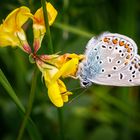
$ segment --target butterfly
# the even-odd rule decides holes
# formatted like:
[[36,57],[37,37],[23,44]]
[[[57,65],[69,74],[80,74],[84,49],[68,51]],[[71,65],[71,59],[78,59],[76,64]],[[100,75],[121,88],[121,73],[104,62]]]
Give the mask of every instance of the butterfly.
[[135,86],[140,85],[140,55],[137,54],[137,46],[135,42],[130,38],[124,35],[113,33],[105,32],[98,37],[94,37],[90,39],[86,47],[85,55],[85,59],[79,64],[77,75],[80,80],[82,86],[85,87],[92,85],[93,83],[98,84],[104,85],[119,86]]

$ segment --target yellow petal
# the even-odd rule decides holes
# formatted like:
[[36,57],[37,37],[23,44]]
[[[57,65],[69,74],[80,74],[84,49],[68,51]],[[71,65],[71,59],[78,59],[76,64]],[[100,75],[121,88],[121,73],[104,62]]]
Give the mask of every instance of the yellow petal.
[[66,92],[67,90],[65,85],[64,82],[63,82],[59,79],[57,80],[60,90],[60,91],[62,94]]
[[[33,19],[33,23],[34,37],[35,39],[38,38],[40,39],[40,45],[46,31],[44,21],[43,11],[42,7],[38,9],[34,15]],[[48,19],[49,25],[53,25],[52,24],[54,21],[57,15],[57,11],[56,10],[51,4],[52,3],[47,3],[46,1],[46,6],[48,15]]]
[[[46,5],[48,16],[49,25],[51,25],[54,21],[57,15],[57,11],[56,10],[51,4],[52,3],[47,3],[46,1]],[[42,25],[45,26],[44,23],[44,19],[42,7],[39,9],[38,9],[34,15],[34,24]]]
[[48,15],[49,25],[52,25],[57,15],[57,11],[56,10],[51,4],[52,3],[48,3],[46,4],[47,8]]
[[62,95],[63,102],[68,102],[68,95]]
[[62,107],[63,105],[63,101],[62,97],[60,93],[59,85],[58,85],[57,81],[54,82],[47,85],[48,89],[48,95],[51,101],[54,105],[58,107]]
[[6,31],[10,32],[20,30],[22,25],[28,20],[29,16],[31,13],[30,14],[30,9],[24,6],[21,7],[16,9],[9,14],[3,23],[3,25]]
[[63,65],[60,69],[54,76],[52,80],[54,81],[58,79],[62,76],[65,77],[72,75],[76,72],[78,63],[80,61],[76,58],[74,58],[64,64]]
[[[30,47],[29,47],[27,42],[25,33],[22,28],[22,25],[28,20],[30,12],[30,9],[24,6],[21,7],[16,9],[9,14],[3,22],[4,23],[0,25],[0,46],[3,47],[7,46],[11,46],[13,47],[18,46],[23,50],[28,53],[29,49],[30,51]],[[26,50],[24,49],[27,48]],[[28,48],[28,51],[27,50]]]
[[26,39],[26,37],[25,33],[21,28],[19,32],[18,31],[14,33],[5,31],[4,32],[1,28],[0,31],[0,47],[7,47],[5,46],[17,47],[17,46],[21,48],[21,49],[27,53],[30,53],[31,51],[30,45],[29,47],[27,40]]
[[72,53],[74,54],[69,54],[67,53],[58,57],[55,58],[57,59],[50,60],[50,62],[48,60],[48,63],[50,63],[56,66],[56,67],[60,68],[64,65],[63,64],[67,62],[73,58],[77,58],[79,61],[83,59],[84,57],[84,55],[79,55]]
[[13,34],[6,32],[2,32],[4,33],[0,32],[0,47],[10,46],[15,47],[15,46],[19,46],[20,43],[18,39],[17,40],[17,36],[16,38]]
[[83,58],[83,55],[78,55],[74,53],[70,54],[67,54],[67,58],[78,58],[79,60]]
[[56,67],[49,65],[43,63],[41,68],[38,64],[37,64],[39,68],[42,72],[45,80],[45,82],[50,83],[52,81],[52,77],[58,72],[58,69]]
[[63,93],[62,96],[63,102],[68,102],[68,96],[73,94],[72,93],[72,92],[67,91],[64,95]]

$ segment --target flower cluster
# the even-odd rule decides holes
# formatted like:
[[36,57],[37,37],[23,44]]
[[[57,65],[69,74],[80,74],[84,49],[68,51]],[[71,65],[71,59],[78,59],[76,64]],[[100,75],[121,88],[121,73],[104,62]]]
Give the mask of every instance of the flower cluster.
[[[53,104],[57,106],[58,107],[62,107],[64,103],[68,101],[68,96],[72,94],[72,93],[68,91],[64,83],[61,79],[62,76],[62,78],[71,77],[75,77],[79,62],[83,59],[83,55],[71,54],[58,55],[54,54],[50,55],[37,55],[37,52],[41,46],[41,43],[46,32],[46,29],[44,23],[43,9],[41,8],[40,8],[36,11],[34,15],[31,13],[29,8],[24,6],[21,7],[16,9],[9,14],[0,26],[0,47],[12,46],[13,47],[18,47],[28,54],[35,62],[41,72],[48,90],[48,95]],[[30,17],[33,21],[33,31],[34,35],[33,50],[30,46],[27,41],[25,32],[23,28],[23,26],[27,21]],[[50,3],[46,3],[46,7],[48,16],[48,19],[49,25],[52,25],[57,15],[57,11],[56,10]]]

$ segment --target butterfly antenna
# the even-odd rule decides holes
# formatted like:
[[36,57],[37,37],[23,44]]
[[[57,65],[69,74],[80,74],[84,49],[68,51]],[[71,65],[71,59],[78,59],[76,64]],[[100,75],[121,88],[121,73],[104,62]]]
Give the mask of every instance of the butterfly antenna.
[[[74,89],[77,90],[82,89],[82,91],[79,92],[77,96],[76,96],[72,99],[69,101],[69,105],[71,103],[78,98],[86,91],[87,91],[87,88],[83,88],[82,87]],[[83,90],[83,89],[84,89],[85,90]]]
[[84,89],[86,88],[83,87],[76,87],[78,88],[74,88],[70,90],[67,91],[73,92],[77,90]]

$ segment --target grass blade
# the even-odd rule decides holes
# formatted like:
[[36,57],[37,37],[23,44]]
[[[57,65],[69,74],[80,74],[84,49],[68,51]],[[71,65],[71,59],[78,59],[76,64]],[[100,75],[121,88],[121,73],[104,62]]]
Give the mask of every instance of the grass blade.
[[[4,88],[7,92],[7,93],[11,98],[16,105],[18,109],[18,110],[20,113],[22,117],[23,118],[25,114],[25,109],[24,107],[17,96],[12,87],[8,81],[6,77],[0,68],[0,83]],[[39,132],[36,126],[32,120],[30,119],[32,118],[29,118],[27,124],[27,129],[32,140],[41,140],[41,137]]]

